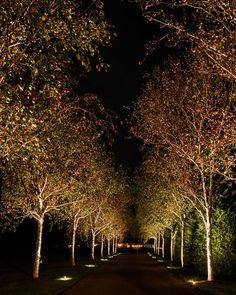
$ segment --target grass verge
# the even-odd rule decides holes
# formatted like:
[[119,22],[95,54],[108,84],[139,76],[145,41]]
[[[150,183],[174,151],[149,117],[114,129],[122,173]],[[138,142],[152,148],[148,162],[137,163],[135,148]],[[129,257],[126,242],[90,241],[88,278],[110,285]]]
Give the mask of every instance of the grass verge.
[[191,269],[186,268],[182,269],[182,268],[171,263],[170,262],[169,260],[161,258],[148,252],[147,254],[150,258],[155,259],[156,259],[157,263],[166,268],[175,275],[179,277],[188,284],[194,285],[193,286],[193,287],[200,291],[201,294],[206,295],[235,295],[236,293],[236,281],[233,277],[227,280],[222,280],[224,279],[218,278],[212,282],[208,282],[205,277],[201,276],[195,272]]
[[61,261],[45,264],[47,265],[42,265],[39,279],[33,279],[28,267],[27,263],[16,268],[9,267],[0,267],[0,295],[53,295],[62,294],[64,290],[65,290],[93,271],[103,263],[108,263],[99,260],[91,263],[91,261],[83,259],[79,262],[77,266],[73,267],[66,261]]
[[235,279],[231,278],[227,280],[223,280],[219,278],[216,278],[216,280],[212,282],[208,282],[205,277],[202,276],[195,273],[190,269],[182,269],[178,267],[171,265],[167,266],[167,268],[173,273],[178,276],[187,283],[193,285],[193,287],[199,290],[202,294],[207,295],[235,295],[236,293],[236,284]]

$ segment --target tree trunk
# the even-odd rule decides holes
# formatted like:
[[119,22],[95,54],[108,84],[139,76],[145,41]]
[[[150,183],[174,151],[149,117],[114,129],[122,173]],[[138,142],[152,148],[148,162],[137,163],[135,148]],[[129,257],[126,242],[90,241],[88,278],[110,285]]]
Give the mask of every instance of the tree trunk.
[[184,265],[184,244],[185,228],[185,222],[184,219],[181,223],[181,254],[180,252],[181,256],[181,266],[183,269]]
[[109,257],[110,255],[110,240],[108,237],[107,242],[107,253]]
[[155,251],[153,251],[155,255],[156,253],[157,255],[157,238],[154,238],[153,250]]
[[112,241],[112,253],[114,256],[115,252],[115,236],[113,236]]
[[102,234],[101,236],[101,257],[105,256],[104,255],[104,238]]
[[206,221],[205,225],[206,229],[206,241],[207,259],[207,270],[208,278],[207,276],[208,281],[213,281],[214,279],[213,263],[212,246],[212,228],[211,219],[211,215],[209,211],[207,211],[206,217]]
[[174,238],[173,234],[173,230],[171,227],[170,234],[171,234],[170,239],[170,250],[171,262],[173,262],[173,242]]
[[0,205],[2,201],[2,183],[3,185],[2,180],[2,172],[0,169]]
[[162,237],[162,258],[166,257],[165,256],[165,241],[164,232],[163,230]]
[[157,253],[159,257],[160,254],[160,249],[161,237],[160,230],[158,233],[158,237],[157,248]]
[[118,239],[116,235],[115,240],[115,253],[117,253],[118,243]]
[[74,220],[74,222],[72,235],[71,250],[71,262],[72,266],[75,266],[75,246],[76,230],[76,225]]
[[91,249],[91,259],[94,260],[95,258],[95,234],[92,234],[92,238]]
[[42,218],[38,220],[37,221],[37,237],[35,251],[35,255],[33,269],[33,278],[38,279],[39,277],[39,270],[41,259],[41,251],[42,241],[43,225],[44,219]]

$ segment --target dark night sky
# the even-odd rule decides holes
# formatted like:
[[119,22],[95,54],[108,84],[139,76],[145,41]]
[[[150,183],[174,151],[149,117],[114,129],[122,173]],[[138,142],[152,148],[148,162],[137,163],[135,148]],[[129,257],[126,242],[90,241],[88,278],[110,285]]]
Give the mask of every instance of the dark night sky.
[[118,35],[113,39],[111,48],[105,49],[104,56],[109,65],[107,72],[95,73],[90,73],[83,82],[85,86],[85,91],[96,93],[100,98],[106,107],[118,115],[124,124],[118,128],[113,149],[118,162],[127,167],[133,168],[141,159],[141,154],[139,150],[140,143],[136,140],[129,138],[128,128],[125,122],[130,112],[129,107],[135,99],[140,90],[142,83],[142,75],[144,67],[138,64],[145,56],[144,44],[152,37],[154,29],[152,26],[148,25],[143,17],[139,8],[136,4],[120,0],[105,0],[105,6],[106,18],[110,24],[114,26],[114,32]]

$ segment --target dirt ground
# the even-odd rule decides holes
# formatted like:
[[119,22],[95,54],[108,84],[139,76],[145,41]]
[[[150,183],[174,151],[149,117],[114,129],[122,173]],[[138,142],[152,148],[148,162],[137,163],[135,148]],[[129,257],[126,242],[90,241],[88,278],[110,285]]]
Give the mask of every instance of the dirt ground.
[[63,292],[62,295],[140,295],[156,295],[160,294],[167,295],[199,295],[199,291],[195,290],[192,286],[185,283],[179,278],[170,273],[166,268],[162,267],[155,261],[143,253],[135,254],[137,253],[126,253],[117,257],[100,267],[88,276],[84,278],[73,286]]

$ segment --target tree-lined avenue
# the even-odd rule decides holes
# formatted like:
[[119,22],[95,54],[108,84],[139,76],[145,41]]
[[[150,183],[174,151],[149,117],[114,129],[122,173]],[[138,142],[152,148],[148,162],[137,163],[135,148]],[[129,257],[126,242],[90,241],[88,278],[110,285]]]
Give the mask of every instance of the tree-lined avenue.
[[94,272],[80,281],[72,287],[63,292],[61,295],[78,295],[76,294],[85,295],[106,295],[110,294],[115,295],[124,295],[128,294],[143,295],[147,294],[152,295],[163,294],[167,295],[171,294],[180,295],[196,295],[200,293],[184,283],[180,278],[176,277],[163,267],[157,264],[157,263],[154,259],[150,259],[146,254],[140,253],[126,253],[117,257],[113,260],[102,266]]
[[[8,252],[9,266],[16,252],[21,259],[24,250],[32,261],[32,275],[37,289],[50,266],[46,258],[52,249],[58,250],[58,263],[63,252],[71,262],[71,271],[84,270],[80,259],[90,258],[93,263],[117,253],[118,244],[138,244],[153,250],[153,254],[168,260],[183,273],[190,269],[194,275],[206,278],[208,282],[225,278],[234,281],[236,274],[236,90],[236,58],[234,41],[236,37],[236,0],[163,0],[26,0],[16,1],[2,0],[0,6],[2,34],[0,40],[0,253]],[[167,272],[143,255],[125,255],[100,268],[78,285],[82,294],[112,294],[121,293],[152,294],[158,292],[168,294],[184,294],[184,284],[169,277]],[[20,241],[13,244],[7,231],[16,231]],[[28,251],[33,245],[35,249],[33,255]],[[81,277],[76,274],[74,280]]]

